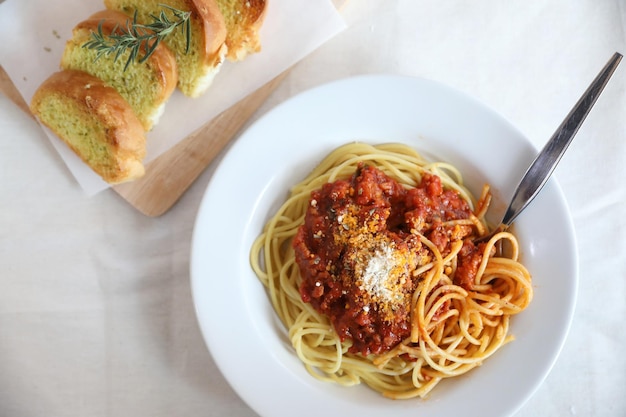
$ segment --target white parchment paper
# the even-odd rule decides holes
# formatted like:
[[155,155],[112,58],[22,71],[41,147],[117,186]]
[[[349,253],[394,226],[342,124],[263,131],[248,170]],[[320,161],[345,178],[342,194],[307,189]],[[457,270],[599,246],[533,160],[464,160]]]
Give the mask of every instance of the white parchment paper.
[[[146,163],[150,162],[213,118],[287,69],[345,28],[345,24],[330,0],[269,0],[267,13],[261,32],[262,51],[237,63],[225,62],[211,87],[202,97],[194,99],[186,97],[177,91],[172,95],[158,124],[147,136],[148,141]],[[37,88],[51,73],[59,70],[59,65],[66,41],[70,39],[73,27],[93,13],[104,8],[102,0],[6,0],[0,6],[0,63],[28,104]],[[109,187],[52,133],[44,128],[46,133],[76,179],[89,196]]]

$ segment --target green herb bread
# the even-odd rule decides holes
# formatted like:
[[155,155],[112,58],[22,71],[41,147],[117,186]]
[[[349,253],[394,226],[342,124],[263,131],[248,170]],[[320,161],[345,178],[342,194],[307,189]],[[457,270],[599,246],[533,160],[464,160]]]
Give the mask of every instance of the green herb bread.
[[227,30],[226,43],[228,49],[227,58],[232,61],[238,61],[243,59],[250,53],[255,53],[260,51],[261,47],[259,36],[259,31],[262,25],[265,15],[267,2],[264,0],[217,0],[218,5],[226,23]]
[[83,47],[91,38],[92,33],[101,30],[104,35],[108,36],[114,31],[119,35],[121,30],[126,30],[129,20],[128,16],[118,11],[104,10],[93,15],[78,24],[73,30],[73,38],[67,42],[61,62],[61,67],[65,69],[83,70],[101,79],[117,90],[128,102],[141,122],[145,130],[149,130],[157,123],[167,101],[176,87],[178,79],[178,72],[174,55],[165,44],[160,43],[146,61],[140,62],[144,55],[143,51],[125,68],[130,52],[126,51],[116,59],[112,56],[105,55],[96,60],[98,53],[97,49],[90,49]]
[[113,184],[140,178],[144,173],[143,159],[145,155],[145,133],[141,123],[126,100],[114,89],[98,78],[82,71],[70,70],[63,70],[53,74],[39,86],[32,99],[30,106],[32,113],[61,139],[86,163],[107,182]]
[[190,12],[190,47],[187,53],[187,39],[184,31],[179,28],[163,40],[175,54],[179,74],[178,87],[187,96],[196,97],[202,94],[209,87],[223,62],[227,49],[225,44],[226,30],[224,19],[215,0],[105,0],[106,8],[119,11],[133,17],[136,10],[139,22],[146,24],[153,22],[151,15],[157,16],[164,12],[174,21],[173,13],[165,9],[163,4],[182,11]]

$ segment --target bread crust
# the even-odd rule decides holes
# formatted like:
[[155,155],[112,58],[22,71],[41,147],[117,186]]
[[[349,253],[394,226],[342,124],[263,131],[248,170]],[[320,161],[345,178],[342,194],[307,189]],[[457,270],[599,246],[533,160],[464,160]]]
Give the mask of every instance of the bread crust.
[[211,83],[214,77],[219,70],[227,53],[226,39],[227,33],[226,23],[220,10],[216,0],[184,0],[192,14],[192,19],[194,18],[198,20],[203,28],[203,40],[205,53],[203,57],[202,64],[206,70],[206,74],[202,79],[196,80],[195,88],[189,90],[185,90],[184,93],[191,97],[197,97],[204,93]]
[[192,12],[192,16],[196,15],[200,19],[204,28],[204,38],[206,63],[210,63],[213,59],[215,55],[221,52],[227,36],[227,30],[225,22],[216,0],[185,0],[189,8]]
[[[30,107],[33,114],[60,137],[71,149],[108,183],[118,183],[135,179],[140,177],[145,173],[142,161],[145,155],[145,135],[142,125],[128,104],[116,90],[97,78],[82,71],[70,70],[63,70],[53,74],[40,85],[33,97]],[[81,114],[73,114],[68,117],[91,118],[87,121],[94,124],[99,123],[104,127],[104,137],[98,138],[107,148],[108,160],[103,163],[90,161],[77,145],[80,138],[68,137],[57,130],[55,126],[42,111],[41,104],[52,96],[69,101],[81,110]]]

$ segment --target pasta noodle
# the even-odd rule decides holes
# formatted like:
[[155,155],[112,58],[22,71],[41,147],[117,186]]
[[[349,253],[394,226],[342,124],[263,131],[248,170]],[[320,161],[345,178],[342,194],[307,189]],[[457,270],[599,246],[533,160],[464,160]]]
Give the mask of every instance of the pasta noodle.
[[[475,274],[467,285],[459,285],[455,278],[459,273],[464,239],[452,240],[444,251],[424,234],[412,232],[415,243],[425,254],[424,261],[415,265],[411,276],[416,277],[407,301],[409,331],[405,338],[389,348],[378,346],[369,351],[350,338],[341,337],[330,318],[302,298],[303,277],[297,261],[294,240],[313,201],[311,195],[326,184],[351,178],[365,165],[375,167],[407,190],[417,187],[427,175],[438,176],[445,190],[454,190],[466,203],[472,212],[468,218],[449,220],[444,225],[452,230],[472,230],[465,240],[488,234],[488,228],[484,217],[489,204],[489,190],[486,186],[478,200],[463,185],[461,173],[452,165],[441,162],[428,162],[409,146],[398,144],[369,145],[362,143],[351,143],[338,148],[331,153],[302,181],[294,186],[287,200],[271,218],[251,248],[250,259],[252,268],[267,290],[272,305],[288,332],[296,353],[310,374],[319,379],[345,385],[365,384],[388,397],[396,399],[424,397],[443,379],[463,374],[479,365],[513,337],[509,333],[509,317],[524,310],[531,301],[533,292],[529,273],[519,261],[519,246],[514,234],[506,232],[498,233],[485,244],[478,246],[481,251]],[[401,262],[386,264],[384,251],[376,249],[368,260],[372,265],[377,262],[386,267],[383,271],[390,274]],[[361,289],[370,285],[382,295],[387,290],[370,281],[370,269],[360,266]],[[504,242],[508,248],[505,255],[500,248]],[[364,309],[367,314],[370,303]]]

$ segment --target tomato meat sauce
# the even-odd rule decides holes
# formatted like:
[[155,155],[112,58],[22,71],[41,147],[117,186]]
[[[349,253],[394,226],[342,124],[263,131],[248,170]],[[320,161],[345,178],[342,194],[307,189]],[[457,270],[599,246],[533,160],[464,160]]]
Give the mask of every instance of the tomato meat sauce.
[[455,284],[470,290],[482,257],[482,249],[472,243],[473,225],[445,224],[451,220],[468,219],[472,213],[469,206],[456,191],[444,189],[438,176],[425,173],[417,187],[408,190],[376,167],[361,164],[351,178],[326,184],[311,194],[303,225],[298,230],[293,242],[295,257],[302,279],[299,290],[303,301],[311,304],[316,311],[328,317],[342,341],[351,340],[350,352],[364,355],[385,353],[410,335],[411,298],[421,279],[416,270],[432,260],[432,254],[420,240],[420,234],[432,241],[444,256],[449,252],[453,241],[462,240],[463,244],[453,278]]

